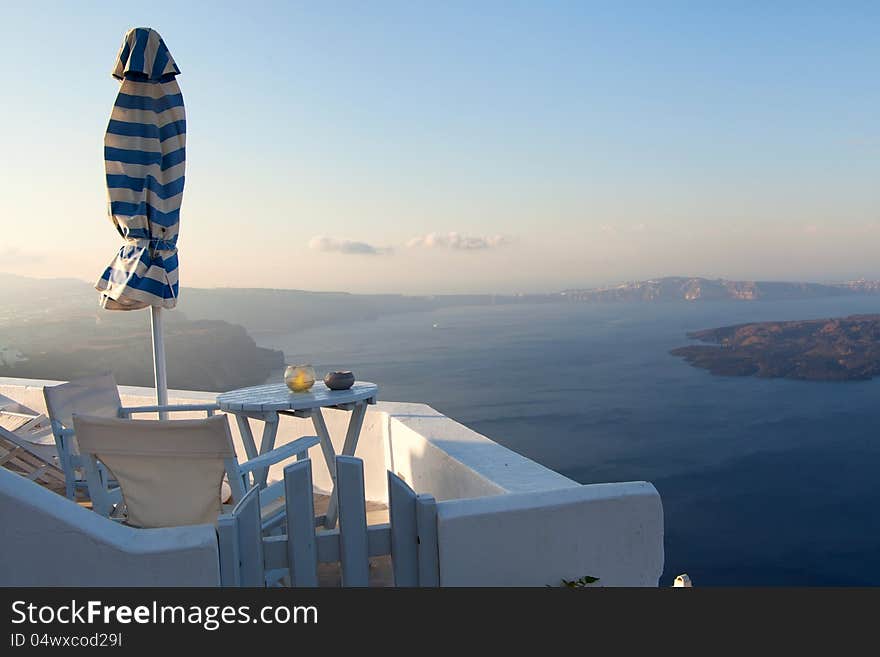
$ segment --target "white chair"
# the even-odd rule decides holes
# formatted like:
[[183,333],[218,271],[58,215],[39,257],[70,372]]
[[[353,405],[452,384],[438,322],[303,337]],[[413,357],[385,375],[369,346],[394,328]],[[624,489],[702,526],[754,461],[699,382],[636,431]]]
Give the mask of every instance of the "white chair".
[[40,483],[59,492],[65,485],[65,477],[59,466],[54,446],[35,443],[19,435],[0,426],[0,465],[21,475],[32,481]]
[[60,467],[57,450],[51,432],[49,419],[44,415],[10,398],[0,395],[0,464],[31,480],[36,481],[56,491],[64,490],[66,483],[63,472]]
[[[221,511],[220,490],[224,474],[228,477],[234,503],[240,501],[249,489],[249,475],[254,471],[291,458],[305,459],[309,448],[318,444],[318,438],[313,436],[302,437],[244,463],[238,463],[227,418],[223,415],[203,419],[162,421],[76,415],[73,421],[90,495],[94,501],[105,495],[104,476],[98,468],[102,463],[119,484],[128,524],[140,527],[162,527],[193,524],[215,523]],[[260,490],[263,530],[268,531],[279,526],[284,520],[284,482],[280,481]]]
[[39,444],[49,444],[42,439],[51,433],[48,417],[10,398],[0,394],[0,427],[12,432],[31,442]]
[[[121,417],[127,418],[140,413],[205,411],[209,417],[219,408],[215,403],[180,405],[153,405],[133,407],[122,407],[117,385],[112,373],[73,380],[67,383],[44,387],[44,396],[57,451],[60,466],[64,473],[66,481],[65,493],[68,498],[75,499],[77,490],[86,491],[88,487],[82,472],[82,466],[71,417],[75,414],[116,418]],[[114,483],[108,480],[103,483],[107,494],[100,496],[103,501],[112,504],[119,501],[119,492],[113,493]],[[96,508],[104,516],[109,512],[109,508]],[[105,503],[93,500],[93,505]]]

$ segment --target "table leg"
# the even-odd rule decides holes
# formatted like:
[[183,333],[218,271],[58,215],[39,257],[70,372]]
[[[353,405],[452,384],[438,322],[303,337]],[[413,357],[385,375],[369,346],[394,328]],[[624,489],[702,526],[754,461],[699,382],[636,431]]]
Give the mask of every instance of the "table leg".
[[[267,413],[264,419],[264,427],[261,441],[260,454],[264,454],[274,449],[279,422],[279,417],[277,413]],[[254,471],[254,478],[256,483],[262,488],[266,487],[269,470],[269,468],[265,468]]]
[[[249,460],[274,448],[274,444],[277,433],[279,419],[277,413],[267,414],[263,419],[264,425],[259,452],[247,417],[236,414],[235,417],[246,453]],[[252,483],[257,484],[263,489],[266,485],[268,474],[268,469],[263,468],[252,473]]]
[[257,451],[252,431],[247,417],[236,414],[234,417],[237,423],[247,457],[251,459],[257,456]]
[[349,423],[343,448],[341,455],[354,456],[359,438],[367,407],[367,402],[358,402],[353,410]]
[[[349,423],[341,455],[351,456],[355,453],[367,406],[367,402],[360,402],[355,405]],[[326,434],[330,452],[333,458],[333,466],[331,472],[333,486],[326,516],[325,527],[330,528],[335,527],[338,516],[338,502],[336,484],[335,454],[323,421],[323,416],[320,421]],[[329,454],[325,449],[325,460]],[[321,435],[316,423],[316,431]],[[323,449],[324,439],[321,439]]]
[[[328,468],[332,483],[330,505],[333,506],[333,502],[336,490],[336,464],[335,460],[336,454],[320,408],[316,408],[312,410],[312,421],[319,440],[323,455]],[[335,525],[335,518],[333,525],[329,524],[329,509],[325,521],[325,527],[331,527]]]

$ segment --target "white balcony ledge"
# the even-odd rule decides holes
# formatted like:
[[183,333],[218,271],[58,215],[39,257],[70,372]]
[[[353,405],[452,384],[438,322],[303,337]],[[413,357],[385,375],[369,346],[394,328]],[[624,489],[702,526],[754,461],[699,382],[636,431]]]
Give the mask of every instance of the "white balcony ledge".
[[[432,494],[438,501],[438,527],[441,585],[466,586],[505,585],[550,585],[587,575],[600,577],[599,585],[656,586],[663,569],[663,511],[657,490],[647,482],[614,483],[583,486],[508,449],[423,404],[382,401],[368,410],[356,455],[364,461],[366,499],[387,504],[386,469],[395,472],[417,492]],[[102,570],[93,583],[119,577],[118,585],[164,581],[203,586],[216,574],[216,554],[207,557],[204,528],[168,529],[147,539],[145,532],[115,525],[48,491],[21,493],[21,483],[36,488],[31,482],[13,480],[0,478],[4,527],[13,527],[15,539],[6,549],[17,551],[15,574],[6,563],[0,569],[0,584],[79,583],[83,578],[69,573]],[[43,387],[59,381],[0,378],[0,393],[35,409],[44,410]],[[77,527],[107,554],[100,560],[88,559],[98,549],[82,551],[80,565],[49,559],[49,554],[69,553],[70,527]],[[314,432],[308,420],[283,415],[279,427],[277,445]],[[120,386],[123,405],[145,405],[153,402],[152,389]],[[344,411],[328,411],[324,415],[339,452],[348,417]],[[318,447],[312,449],[316,490],[330,490],[330,478]],[[155,555],[168,553],[170,561],[152,575],[125,575],[125,565],[161,563]],[[216,393],[171,390],[170,403],[194,403],[214,400]],[[41,564],[35,564],[31,546],[40,543],[46,554]],[[236,448],[244,452],[235,422],[231,423]],[[269,480],[282,478],[281,465],[270,469]],[[193,577],[172,578],[179,568],[191,572]],[[149,554],[138,551],[146,545],[154,546]],[[175,556],[175,541],[184,541]],[[203,560],[193,571],[193,558]],[[134,532],[137,540],[119,533]]]

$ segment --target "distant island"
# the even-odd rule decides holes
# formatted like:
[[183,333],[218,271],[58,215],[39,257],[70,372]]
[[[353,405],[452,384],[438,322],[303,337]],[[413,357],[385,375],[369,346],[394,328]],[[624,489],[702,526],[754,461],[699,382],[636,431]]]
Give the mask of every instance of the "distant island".
[[819,381],[865,380],[880,375],[880,314],[854,315],[845,318],[753,323],[704,330],[688,333],[689,338],[719,346],[695,345],[674,349],[669,353],[682,357],[693,366],[708,369],[712,374],[728,376],[752,376]]
[[563,294],[574,301],[589,302],[650,302],[673,301],[706,301],[721,300],[744,301],[806,299],[861,294],[880,294],[880,281],[860,280],[829,284],[771,281],[741,281],[695,277],[664,277],[662,278],[631,282],[605,287],[565,290]]

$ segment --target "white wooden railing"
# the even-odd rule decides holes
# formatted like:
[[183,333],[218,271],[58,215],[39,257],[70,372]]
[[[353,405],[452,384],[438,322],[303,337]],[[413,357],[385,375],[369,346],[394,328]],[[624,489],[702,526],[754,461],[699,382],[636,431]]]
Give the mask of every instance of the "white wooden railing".
[[437,504],[431,495],[417,494],[399,477],[388,471],[389,523],[367,525],[363,462],[356,457],[336,456],[339,527],[334,529],[316,531],[311,460],[305,459],[284,468],[285,503],[287,516],[286,535],[262,536],[260,517],[259,490],[253,487],[229,513],[221,516],[218,522],[221,574],[221,586],[259,587],[280,581],[293,586],[318,587],[318,563],[340,563],[343,587],[361,587],[369,585],[369,557],[391,555],[395,586],[439,586],[439,570],[437,527]]

